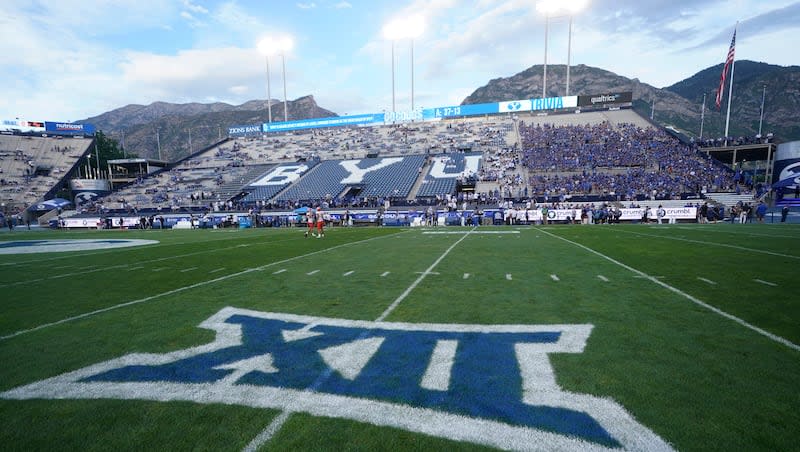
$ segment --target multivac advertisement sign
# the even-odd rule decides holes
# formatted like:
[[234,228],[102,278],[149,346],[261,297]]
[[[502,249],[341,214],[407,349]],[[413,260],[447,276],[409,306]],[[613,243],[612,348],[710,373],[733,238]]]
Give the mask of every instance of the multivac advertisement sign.
[[368,125],[383,124],[385,117],[383,113],[378,114],[366,114],[336,117],[320,118],[264,124],[262,129],[266,132],[275,132],[296,130],[331,127],[342,126],[363,126]]
[[95,126],[91,124],[81,124],[61,122],[57,122],[45,121],[45,131],[52,134],[69,135],[93,135],[95,132]]
[[228,135],[232,137],[240,136],[244,136],[258,134],[262,133],[262,125],[255,124],[253,125],[243,125],[233,126],[228,128]]

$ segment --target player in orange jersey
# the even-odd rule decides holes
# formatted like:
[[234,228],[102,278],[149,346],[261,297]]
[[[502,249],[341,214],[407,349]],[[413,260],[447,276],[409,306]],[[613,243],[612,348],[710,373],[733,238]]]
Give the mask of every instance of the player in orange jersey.
[[324,222],[325,224],[324,214],[321,207],[317,207],[316,212],[317,238],[321,238],[325,236],[324,231]]
[[306,215],[306,219],[308,228],[303,237],[308,237],[309,233],[310,235],[315,236],[314,230],[315,222],[315,214],[313,208],[307,208]]

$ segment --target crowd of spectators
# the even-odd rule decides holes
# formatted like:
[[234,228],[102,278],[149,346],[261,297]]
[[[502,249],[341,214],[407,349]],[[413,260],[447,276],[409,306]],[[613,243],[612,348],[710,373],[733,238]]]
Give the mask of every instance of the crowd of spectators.
[[699,193],[707,191],[732,191],[736,185],[733,172],[724,165],[661,131],[650,127],[644,128],[631,124],[612,124],[605,122],[595,125],[574,125],[557,127],[550,125],[528,125],[521,123],[519,127],[522,145],[521,162],[530,172],[529,185],[533,193],[555,199],[566,194],[593,194],[614,196],[618,199],[633,199],[642,195],[654,199],[669,199],[677,197],[682,193]]

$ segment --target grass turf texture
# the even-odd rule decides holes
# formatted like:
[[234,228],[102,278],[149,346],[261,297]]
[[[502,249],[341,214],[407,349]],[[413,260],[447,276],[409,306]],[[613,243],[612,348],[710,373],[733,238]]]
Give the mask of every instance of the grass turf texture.
[[[582,354],[550,354],[559,384],[566,390],[613,398],[643,424],[680,450],[788,450],[796,448],[796,432],[800,430],[800,352],[769,339],[576,244],[590,248],[768,332],[800,345],[800,310],[793,284],[800,255],[800,228],[789,225],[689,225],[667,226],[618,225],[522,227],[519,234],[469,234],[408,295],[385,320],[399,322],[501,324],[592,323],[595,327]],[[374,321],[418,279],[462,235],[432,235],[392,228],[329,230],[325,239],[305,239],[298,230],[69,232],[3,234],[2,240],[85,238],[139,238],[160,240],[160,244],[118,250],[0,256],[0,337],[26,332],[0,341],[0,391],[134,352],[163,353],[210,342],[214,334],[196,325],[226,306],[265,311]],[[0,401],[0,444],[15,450],[140,448],[239,450],[271,422],[277,411],[235,406],[102,400]],[[480,448],[398,430],[299,414],[292,416],[265,449]],[[36,330],[32,328],[128,302],[136,303]]]

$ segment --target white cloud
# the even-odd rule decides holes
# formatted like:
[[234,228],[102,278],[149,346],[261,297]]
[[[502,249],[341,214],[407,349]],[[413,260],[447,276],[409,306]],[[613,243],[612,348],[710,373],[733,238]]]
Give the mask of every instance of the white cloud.
[[296,3],[296,6],[301,9],[307,9],[305,10],[316,8],[316,3],[312,2],[310,3]]
[[200,5],[193,4],[190,0],[184,0],[183,3],[184,8],[185,8],[193,13],[198,14],[207,14],[210,12],[206,8]]
[[346,1],[341,1],[334,6],[334,8],[339,9],[345,9],[352,8],[352,4]]

